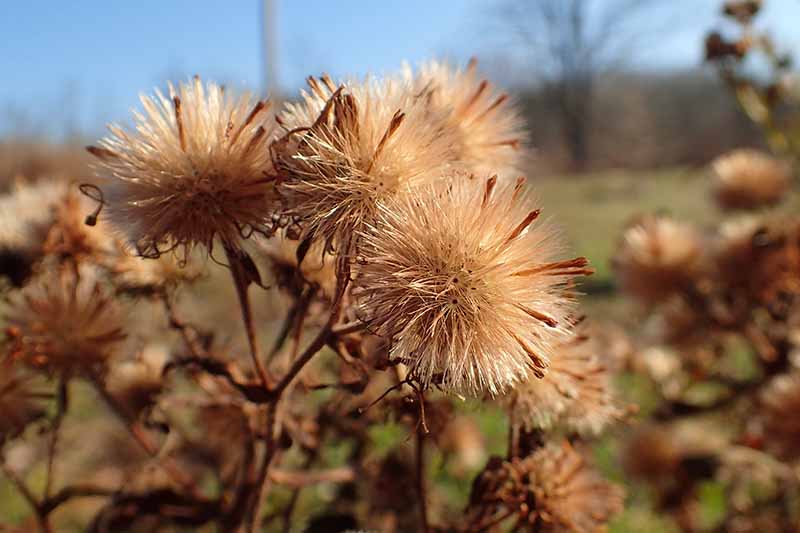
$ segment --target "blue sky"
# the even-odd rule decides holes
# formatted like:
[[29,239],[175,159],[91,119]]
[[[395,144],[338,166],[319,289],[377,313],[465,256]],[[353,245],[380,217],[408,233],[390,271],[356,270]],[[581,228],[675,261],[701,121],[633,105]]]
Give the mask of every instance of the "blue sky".
[[[138,94],[171,79],[181,79],[194,74],[257,90],[262,87],[261,22],[260,0],[222,1],[199,0],[83,1],[70,2],[29,0],[25,2],[1,2],[0,13],[0,134],[11,129],[31,133],[45,133],[54,128],[98,132],[104,122],[125,119]],[[389,72],[406,59],[414,63],[433,56],[464,60],[476,54],[502,75],[509,44],[497,13],[504,0],[377,0],[373,1],[276,0],[280,85],[290,91],[300,86],[305,75],[326,71],[335,75]],[[662,0],[664,5],[683,6],[666,41],[649,46],[634,63],[643,68],[678,68],[698,65],[702,35],[717,20],[718,0]],[[800,3],[796,0],[770,0],[761,24],[774,29],[776,36],[797,50],[800,40],[794,28],[800,20]]]

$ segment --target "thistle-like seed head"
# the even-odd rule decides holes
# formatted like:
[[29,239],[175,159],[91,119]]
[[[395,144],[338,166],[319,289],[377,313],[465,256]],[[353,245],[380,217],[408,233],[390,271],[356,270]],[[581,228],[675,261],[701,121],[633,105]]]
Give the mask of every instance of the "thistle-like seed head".
[[67,182],[52,180],[44,180],[33,184],[18,183],[9,193],[0,196],[0,276],[8,277],[14,285],[21,286],[30,275],[34,265],[44,254],[44,243],[55,218],[57,206],[63,199],[67,191]]
[[535,514],[543,523],[542,531],[567,531],[577,533],[592,533],[604,530],[609,520],[623,509],[624,499],[624,492],[621,487],[609,483],[596,471],[589,466],[581,455],[566,442],[561,445],[550,443],[539,449],[531,456],[523,461],[524,469],[528,472],[530,490],[534,493],[536,504]]
[[238,248],[241,240],[253,232],[271,233],[274,196],[269,151],[274,125],[269,113],[269,101],[253,101],[249,95],[236,96],[223,87],[196,79],[192,82],[169,87],[168,97],[157,91],[155,97],[141,96],[144,113],[135,112],[136,130],[131,133],[118,126],[109,127],[111,134],[99,142],[101,147],[90,147],[89,151],[98,158],[97,170],[102,182],[104,213],[144,257],[158,256],[166,250],[180,248],[186,253],[195,245],[201,245],[211,251],[215,237],[231,248]]
[[596,342],[581,331],[576,331],[570,338],[558,344],[547,372],[543,378],[537,379],[533,374],[528,381],[517,386],[503,401],[511,411],[513,419],[531,431],[538,429],[548,430],[557,427],[582,434],[596,435],[612,422],[622,417],[625,411],[614,400],[610,374]]
[[412,94],[411,82],[392,78],[345,83],[337,88],[328,77],[319,79],[309,78],[311,93],[304,93],[302,103],[290,104],[279,119],[287,134],[273,146],[273,156],[281,181],[278,188],[288,215],[297,219],[303,228],[301,239],[312,238],[325,243],[325,249],[339,245],[376,216],[380,204],[411,187],[431,182],[441,177],[443,169],[448,165],[451,138],[435,126],[424,103]]
[[702,242],[700,237],[691,226],[663,216],[653,216],[644,218],[629,227],[624,233],[614,258],[614,265],[621,288],[630,295],[647,304],[660,302],[673,293],[686,287],[699,272],[702,265]]
[[721,207],[727,209],[754,209],[779,203],[790,189],[792,181],[792,172],[791,165],[784,161],[779,160],[766,153],[755,150],[741,149],[728,153],[714,160],[712,164],[714,175],[714,191],[716,200]]
[[115,348],[124,338],[121,312],[88,270],[82,270],[79,277],[66,269],[55,272],[47,271],[17,294],[12,295],[10,305],[5,314],[7,331],[10,338],[11,356],[35,368],[67,378],[78,374],[96,377],[105,374],[107,360],[113,353]]
[[362,234],[361,264],[354,291],[365,319],[373,331],[392,340],[390,356],[410,367],[412,375],[424,386],[436,383],[447,389],[471,395],[496,394],[527,378],[530,371],[542,378],[558,343],[570,333],[569,315],[575,302],[570,288],[575,277],[589,273],[586,259],[559,260],[561,248],[555,231],[547,225],[535,223],[539,214],[524,193],[524,181],[499,186],[495,177],[485,182],[461,177],[448,185],[422,188],[380,208],[377,218]]
[[514,178],[519,175],[525,153],[521,148],[528,140],[524,119],[507,94],[500,92],[477,73],[477,61],[472,60],[464,70],[447,64],[435,61],[424,63],[415,74],[405,66],[405,76],[414,80],[414,90],[429,108],[431,121],[438,121],[438,127],[453,139],[453,149],[452,156],[456,165],[479,176],[496,172],[502,178],[507,177]]

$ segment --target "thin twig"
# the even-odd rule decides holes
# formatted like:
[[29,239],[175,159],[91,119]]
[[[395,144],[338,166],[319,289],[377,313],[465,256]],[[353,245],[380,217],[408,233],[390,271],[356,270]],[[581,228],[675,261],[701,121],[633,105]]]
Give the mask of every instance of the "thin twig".
[[268,475],[270,467],[275,456],[276,445],[274,435],[274,429],[277,405],[277,401],[272,403],[268,404],[266,412],[267,419],[266,423],[265,446],[264,455],[255,482],[255,493],[253,497],[249,517],[249,526],[247,531],[254,533],[258,530],[259,516],[261,515],[264,495],[267,491],[267,486],[270,480]]
[[57,396],[57,411],[52,424],[48,446],[48,455],[45,486],[44,493],[44,498],[49,498],[52,492],[52,487],[54,480],[54,468],[61,426],[68,407],[68,385],[65,379],[59,380]]
[[225,245],[225,250],[229,264],[230,270],[240,305],[242,317],[250,350],[251,357],[255,369],[261,383],[265,389],[269,387],[270,381],[267,371],[260,359],[257,336],[252,314],[252,309],[248,294],[248,289],[253,280],[251,275],[248,275],[242,254]]
[[427,502],[424,451],[425,435],[421,427],[418,427],[416,433],[415,459],[416,473],[416,482],[420,508],[420,525],[422,533],[430,533],[430,526],[428,520]]
[[22,496],[33,510],[42,533],[51,533],[52,529],[48,519],[47,514],[43,513],[42,508],[36,497],[30,489],[20,477],[6,464],[4,460],[0,460],[0,467],[5,475],[14,485]]
[[[159,449],[150,439],[141,426],[130,420],[124,409],[108,391],[99,379],[94,379],[92,382],[99,394],[112,411],[120,420],[140,447],[150,456],[154,458],[158,457]],[[157,462],[172,479],[191,493],[193,497],[197,497],[199,493],[194,482],[189,476],[179,469],[177,465],[169,458],[164,458]]]
[[186,323],[178,316],[174,305],[169,296],[166,292],[162,292],[161,296],[169,322],[171,327],[179,331],[184,341],[192,356],[197,357],[203,356],[205,351],[198,343],[198,333],[196,329]]
[[326,482],[335,483],[342,483],[354,481],[356,477],[356,471],[351,467],[340,467],[325,470],[315,471],[306,471],[302,470],[292,471],[277,469],[272,469],[269,474],[270,479],[276,484],[290,487],[299,488]]

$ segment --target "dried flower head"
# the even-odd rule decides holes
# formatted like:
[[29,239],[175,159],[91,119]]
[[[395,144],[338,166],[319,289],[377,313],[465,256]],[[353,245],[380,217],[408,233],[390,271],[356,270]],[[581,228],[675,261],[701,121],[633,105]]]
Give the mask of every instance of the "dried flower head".
[[624,411],[614,400],[610,374],[596,342],[581,331],[576,331],[570,339],[561,342],[556,346],[548,371],[540,380],[534,375],[527,381],[519,385],[502,400],[510,410],[512,419],[530,431],[538,429],[550,429],[557,426],[582,434],[598,434],[610,423],[623,416]]
[[110,267],[116,263],[120,254],[121,244],[105,221],[97,221],[92,227],[86,224],[87,216],[97,209],[92,204],[90,199],[80,193],[78,187],[74,186],[67,190],[55,207],[55,217],[52,225],[48,232],[44,248],[45,253],[61,259],[69,258],[77,262],[86,262]]
[[608,482],[597,472],[589,467],[582,456],[567,443],[561,445],[550,443],[541,448],[523,462],[529,471],[530,490],[535,494],[536,507],[533,515],[541,519],[544,531],[568,531],[578,533],[592,533],[604,530],[609,520],[623,509],[624,493],[621,488]]
[[702,257],[702,243],[700,237],[691,226],[663,216],[648,216],[633,224],[624,232],[614,259],[614,265],[619,283],[625,292],[645,303],[656,303],[686,286],[700,270]]
[[48,271],[17,294],[12,295],[10,305],[6,312],[7,331],[11,339],[12,356],[35,368],[41,368],[52,374],[68,377],[78,374],[98,376],[105,372],[107,360],[112,354],[116,345],[124,339],[121,312],[88,270],[82,270],[80,277],[66,270],[56,272]]
[[354,292],[373,332],[392,340],[390,356],[409,366],[412,376],[425,386],[435,383],[445,388],[467,394],[498,393],[527,378],[530,372],[542,377],[558,342],[570,333],[569,315],[574,303],[571,285],[575,277],[590,273],[586,259],[557,260],[562,248],[552,227],[534,223],[539,215],[524,193],[524,181],[498,186],[494,177],[486,182],[461,178],[446,186],[427,187],[399,198],[391,205],[382,207],[376,220],[363,234],[362,261]]
[[727,0],[723,6],[723,14],[724,14],[735,19],[742,24],[746,24],[750,22],[755,15],[757,15],[762,7],[762,0]]
[[281,178],[278,188],[289,216],[303,227],[302,239],[313,239],[324,242],[326,251],[333,245],[339,246],[366,222],[370,222],[376,215],[380,204],[415,185],[428,183],[439,178],[448,161],[452,143],[449,136],[439,130],[429,118],[430,112],[420,99],[414,97],[407,81],[391,78],[382,80],[368,79],[363,82],[349,82],[337,88],[328,77],[319,80],[309,77],[310,93],[304,93],[302,103],[289,104],[279,120],[288,133],[273,146],[275,163]]
[[525,152],[519,147],[527,141],[528,136],[523,118],[507,94],[499,92],[487,80],[480,77],[477,71],[477,63],[473,58],[465,69],[455,68],[445,63],[434,61],[422,64],[417,73],[412,73],[410,67],[404,67],[406,77],[414,79],[416,94],[423,98],[430,109],[432,120],[442,120],[439,127],[453,138],[453,157],[455,162],[467,170],[481,176],[491,175],[493,171],[502,176],[515,177],[519,174]]
[[274,128],[267,101],[253,101],[249,94],[237,96],[223,87],[194,78],[192,82],[169,88],[169,97],[156,90],[155,97],[141,96],[145,114],[135,112],[136,132],[129,132],[116,125],[110,127],[111,134],[99,142],[101,147],[90,147],[89,151],[97,157],[106,212],[109,219],[145,257],[156,256],[168,249],[182,248],[186,252],[195,245],[203,245],[210,251],[217,236],[227,247],[238,248],[240,241],[252,232],[272,233],[272,181],[269,146]]
[[715,197],[719,205],[726,209],[753,209],[777,204],[782,200],[790,188],[792,180],[792,170],[789,164],[757,150],[739,149],[714,159],[712,166],[715,178],[714,187]]
[[43,244],[54,221],[56,206],[62,201],[67,189],[67,182],[52,180],[45,180],[32,184],[17,183],[9,193],[0,196],[0,276],[6,276],[18,287],[29,277],[33,265],[44,253]]
[[767,442],[774,452],[784,457],[797,457],[800,452],[800,420],[798,420],[797,413],[800,408],[800,373],[777,375],[766,385],[761,394],[761,417],[763,421],[765,434],[769,437]]
[[41,417],[46,413],[44,407],[40,401],[43,396],[32,387],[31,376],[25,376],[10,358],[4,358],[0,363],[0,444],[9,439],[16,437],[27,425]]

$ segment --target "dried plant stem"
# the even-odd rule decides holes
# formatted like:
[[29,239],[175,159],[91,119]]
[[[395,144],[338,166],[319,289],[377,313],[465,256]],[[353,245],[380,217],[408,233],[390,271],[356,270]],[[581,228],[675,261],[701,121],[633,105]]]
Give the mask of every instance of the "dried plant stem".
[[277,401],[268,404],[266,408],[266,432],[264,436],[265,444],[264,454],[255,482],[255,492],[251,501],[249,512],[249,523],[247,531],[254,533],[258,531],[259,517],[261,514],[264,496],[267,492],[267,486],[269,483],[269,471],[271,464],[275,457],[276,445],[274,435]]
[[424,430],[421,425],[417,428],[416,435],[415,458],[416,478],[417,490],[419,499],[420,529],[423,533],[430,533],[430,527],[428,519],[425,466],[425,435]]
[[326,344],[328,337],[332,334],[333,328],[340,316],[345,293],[349,282],[350,271],[349,267],[348,258],[340,258],[337,270],[337,284],[335,297],[332,303],[329,317],[327,323],[303,353],[295,360],[287,373],[272,391],[273,394],[277,399],[304,367]]
[[[116,416],[120,419],[139,446],[150,456],[154,458],[158,456],[158,448],[139,425],[129,419],[124,410],[107,390],[102,382],[98,379],[94,379],[93,383],[96,389],[105,402]],[[185,489],[189,491],[192,496],[197,497],[199,493],[193,480],[178,467],[172,460],[166,458],[158,461],[158,463],[173,480]]]
[[166,292],[162,292],[161,297],[171,327],[179,331],[184,341],[192,356],[197,357],[201,357],[205,351],[198,343],[198,332],[181,319],[178,315],[173,302],[170,297]]
[[52,492],[52,488],[54,477],[55,456],[56,456],[61,426],[68,407],[68,387],[66,379],[61,379],[58,384],[57,401],[57,411],[52,424],[48,448],[48,457],[44,495],[45,498],[49,498]]
[[254,367],[261,383],[265,389],[269,387],[270,381],[267,371],[260,359],[257,336],[252,314],[252,310],[248,294],[248,288],[253,279],[248,273],[243,259],[241,254],[225,245],[225,250],[227,257],[233,282],[236,290],[241,309],[242,317]]
[[[335,295],[327,323],[303,353],[295,360],[286,374],[281,380],[270,392],[273,401],[268,405],[265,454],[261,467],[259,471],[253,510],[250,516],[251,521],[249,531],[256,531],[258,520],[269,480],[269,469],[275,454],[274,429],[276,409],[282,395],[304,367],[326,344],[329,336],[341,313],[345,293],[350,280],[350,266],[347,254],[342,254],[339,258],[337,266],[337,283]],[[299,318],[303,318],[306,313],[301,313]],[[345,249],[349,251],[349,244]]]
[[3,473],[11,482],[33,510],[42,533],[52,533],[52,528],[48,519],[48,514],[43,511],[42,507],[33,493],[27,485],[6,463],[4,459],[0,458],[0,468],[2,468]]

